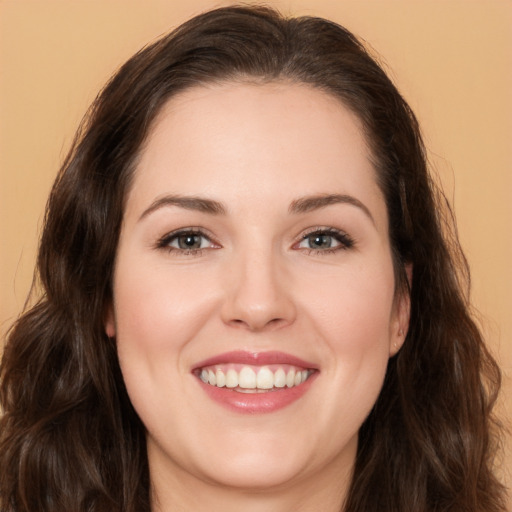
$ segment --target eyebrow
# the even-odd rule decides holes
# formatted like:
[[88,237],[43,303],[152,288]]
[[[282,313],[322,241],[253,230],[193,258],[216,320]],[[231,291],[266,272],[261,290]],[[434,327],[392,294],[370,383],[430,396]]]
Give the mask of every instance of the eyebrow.
[[335,204],[348,204],[356,207],[362,210],[375,226],[375,220],[366,205],[356,198],[352,196],[343,194],[323,194],[321,195],[308,196],[296,199],[290,204],[289,211],[290,213],[297,214],[305,213],[323,208]]
[[[210,199],[193,196],[170,195],[166,195],[155,200],[140,216],[139,221],[161,208],[175,206],[185,209],[215,215],[226,215],[226,209],[221,202]],[[362,210],[374,225],[375,221],[368,208],[359,200],[353,196],[342,194],[320,194],[322,195],[305,196],[292,201],[289,207],[289,213],[294,214],[300,214],[324,208],[334,204],[348,204],[357,207]]]
[[168,195],[157,199],[140,215],[139,221],[146,217],[157,210],[163,207],[177,206],[184,209],[216,215],[222,215],[226,213],[224,206],[219,202],[214,200],[192,196]]

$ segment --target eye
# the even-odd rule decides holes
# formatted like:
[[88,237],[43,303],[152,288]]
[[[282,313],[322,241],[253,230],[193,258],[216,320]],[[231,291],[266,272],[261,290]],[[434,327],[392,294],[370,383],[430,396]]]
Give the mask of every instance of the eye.
[[300,241],[295,247],[299,249],[304,249],[317,252],[331,252],[351,248],[354,244],[353,240],[346,234],[340,231],[331,228],[327,229],[323,228],[322,229],[316,228],[314,230],[304,235]]
[[195,250],[204,248],[208,246],[209,240],[204,236],[200,234],[194,233],[186,233],[177,235],[172,239],[168,245],[175,248],[186,250]]
[[299,245],[300,248],[319,249],[327,249],[332,248],[340,244],[332,235],[321,233],[314,233],[305,237]]
[[221,246],[212,242],[211,238],[201,231],[193,229],[187,229],[171,233],[166,235],[158,242],[157,247],[166,249],[174,253],[174,251],[185,254],[196,254],[200,252],[204,249],[213,248],[218,248]]

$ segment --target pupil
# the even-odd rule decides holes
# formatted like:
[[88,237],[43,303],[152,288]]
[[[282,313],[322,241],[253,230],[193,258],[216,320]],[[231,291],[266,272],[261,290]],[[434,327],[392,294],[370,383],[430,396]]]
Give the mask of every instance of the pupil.
[[181,249],[196,249],[200,248],[201,243],[199,235],[195,235],[191,234],[193,235],[184,235],[180,237],[178,242]]
[[310,238],[310,244],[313,246],[317,248],[327,248],[331,247],[331,237],[328,235],[315,235]]

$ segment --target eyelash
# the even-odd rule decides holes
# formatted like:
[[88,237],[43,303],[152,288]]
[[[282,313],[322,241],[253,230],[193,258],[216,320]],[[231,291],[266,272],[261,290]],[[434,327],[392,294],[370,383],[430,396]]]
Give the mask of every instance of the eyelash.
[[[352,248],[355,244],[354,240],[347,234],[342,231],[333,228],[319,227],[314,227],[303,233],[298,241],[293,244],[292,248],[302,251],[309,255],[322,255],[331,254]],[[205,249],[214,248],[221,248],[220,244],[213,241],[212,237],[199,228],[185,228],[167,234],[157,241],[156,246],[157,249],[162,249],[180,256],[200,256]],[[172,247],[171,244],[183,236],[195,236],[200,237],[209,242],[210,246],[193,249],[188,249]],[[324,236],[333,238],[339,245],[332,247],[322,249],[308,248],[301,248],[300,244],[314,235],[318,237]]]
[[180,256],[200,256],[206,248],[188,249],[173,247],[170,244],[176,240],[183,236],[195,236],[200,237],[208,241],[211,246],[207,248],[220,248],[220,245],[215,243],[212,239],[212,237],[207,234],[202,230],[198,228],[185,228],[166,234],[157,242],[156,247],[158,249],[163,249]]
[[323,255],[336,253],[336,252],[350,249],[354,247],[355,243],[354,239],[344,232],[334,228],[321,227],[317,226],[308,230],[303,234],[298,242],[293,246],[299,249],[298,245],[310,237],[314,235],[318,237],[323,236],[331,237],[340,245],[330,248],[321,249],[307,248],[302,249],[309,255]]

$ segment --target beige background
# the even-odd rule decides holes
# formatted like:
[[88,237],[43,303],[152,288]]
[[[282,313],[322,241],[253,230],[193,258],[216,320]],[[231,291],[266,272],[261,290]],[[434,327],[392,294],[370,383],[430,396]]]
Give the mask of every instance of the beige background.
[[[501,407],[512,413],[512,149],[512,2],[508,0],[285,0],[268,2],[286,13],[320,15],[334,19],[368,41],[383,57],[389,72],[421,120],[432,163],[456,209],[461,240],[472,268],[473,296],[492,349],[502,365],[506,378]],[[47,193],[83,113],[112,72],[139,48],[197,12],[229,2],[200,0],[151,1],[91,0],[14,0],[0,2],[0,329],[2,336],[23,306],[30,284],[35,254]],[[511,452],[501,468],[512,468]]]

